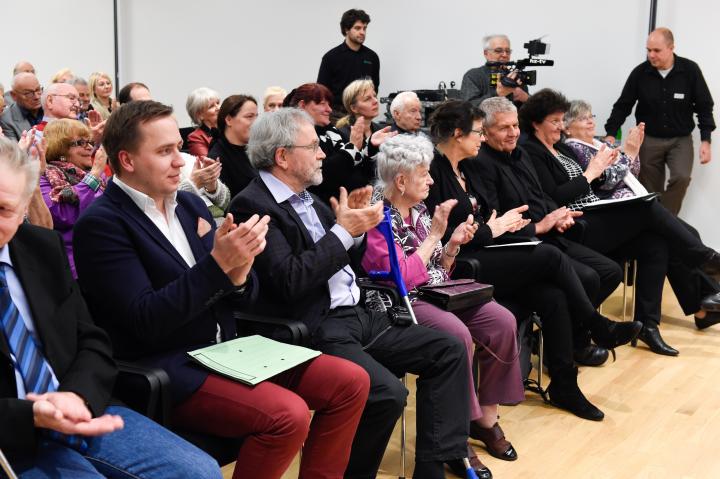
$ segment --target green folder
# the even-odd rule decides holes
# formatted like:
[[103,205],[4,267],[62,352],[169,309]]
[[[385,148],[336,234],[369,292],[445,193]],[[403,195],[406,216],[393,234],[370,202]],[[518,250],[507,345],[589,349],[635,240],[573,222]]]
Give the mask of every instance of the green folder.
[[258,335],[254,335],[235,339],[200,349],[188,352],[193,359],[205,367],[217,373],[231,378],[252,386],[320,355],[319,351],[275,341]]

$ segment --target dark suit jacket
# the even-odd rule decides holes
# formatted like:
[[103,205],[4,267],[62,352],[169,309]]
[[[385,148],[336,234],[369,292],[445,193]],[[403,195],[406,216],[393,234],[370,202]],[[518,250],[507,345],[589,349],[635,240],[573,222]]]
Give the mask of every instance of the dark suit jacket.
[[[352,247],[348,252],[338,237],[330,232],[315,243],[299,217],[288,201],[278,204],[260,177],[253,180],[242,192],[233,199],[228,209],[240,223],[254,214],[269,215],[271,219],[267,236],[267,247],[255,260],[254,267],[261,285],[260,299],[256,305],[259,312],[284,316],[303,321],[311,332],[327,317],[330,307],[329,279],[348,264],[358,265],[362,254],[361,248]],[[335,223],[334,213],[317,196],[313,195],[313,205],[324,228],[328,231]]]
[[[181,223],[197,263],[191,269],[173,246],[124,191],[111,181],[103,195],[86,210],[75,225],[73,242],[79,282],[94,318],[111,335],[117,358],[144,359],[150,364],[164,368],[170,376],[175,400],[180,401],[196,390],[208,374],[193,364],[185,352],[214,343],[216,334],[216,324],[221,324],[224,339],[234,338],[237,333],[231,310],[239,306],[236,296],[252,297],[252,278],[248,283],[244,296],[240,295],[210,254],[214,236],[214,222],[203,202],[194,194],[178,191],[176,215]],[[201,238],[197,233],[201,217],[212,229]]]
[[[72,391],[84,398],[94,416],[101,415],[107,407],[117,372],[116,366],[112,359],[110,343],[105,333],[94,325],[79,289],[72,277],[61,237],[54,231],[29,225],[21,225],[16,234],[9,244],[13,268],[21,283],[32,313],[32,318],[46,358],[58,379],[60,391]],[[32,454],[39,436],[33,422],[32,402],[17,399],[16,379],[8,347],[4,335],[0,333],[0,449],[12,457]]]
[[[18,142],[24,130],[29,130],[32,126],[29,120],[24,116],[20,107],[17,103],[13,103],[11,106],[7,107],[0,118],[0,126],[5,136]],[[42,110],[39,114],[39,117],[42,118]]]

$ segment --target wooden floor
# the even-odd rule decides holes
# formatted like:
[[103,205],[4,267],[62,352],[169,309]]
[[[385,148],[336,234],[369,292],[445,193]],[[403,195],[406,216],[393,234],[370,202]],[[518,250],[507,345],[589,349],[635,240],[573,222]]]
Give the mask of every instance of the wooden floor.
[[[677,358],[655,355],[642,346],[618,348],[618,361],[598,368],[581,368],[579,382],[586,396],[606,414],[604,421],[598,423],[586,421],[547,405],[535,393],[528,393],[522,405],[501,408],[500,424],[518,452],[519,460],[512,462],[500,461],[489,456],[478,443],[477,448],[481,458],[491,470],[495,478],[626,478],[631,479],[654,478],[720,478],[720,325],[704,331],[697,330],[691,317],[684,317],[671,290],[665,285],[662,333],[667,342],[681,352]],[[381,465],[380,478],[397,478],[399,471],[399,428],[396,429]],[[408,419],[407,476],[412,477],[414,450],[414,378],[409,381],[411,390],[407,410]],[[622,310],[620,289],[604,305],[603,314],[617,318]],[[283,478],[297,478],[298,464],[297,459]],[[231,464],[223,469],[225,479],[232,476]]]

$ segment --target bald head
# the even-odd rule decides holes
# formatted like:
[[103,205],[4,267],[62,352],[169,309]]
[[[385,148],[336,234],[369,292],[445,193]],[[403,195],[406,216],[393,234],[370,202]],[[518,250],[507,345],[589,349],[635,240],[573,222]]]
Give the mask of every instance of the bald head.
[[11,95],[16,103],[20,106],[34,113],[40,110],[42,89],[36,76],[31,73],[24,72],[18,74],[13,78]]
[[35,74],[35,69],[33,65],[29,62],[25,61],[19,61],[15,66],[13,70],[13,75],[17,75],[19,73],[30,73]]
[[674,63],[674,38],[672,33],[668,28],[660,27],[651,32],[648,37],[646,47],[648,60],[652,66],[660,70],[666,70],[672,67]]

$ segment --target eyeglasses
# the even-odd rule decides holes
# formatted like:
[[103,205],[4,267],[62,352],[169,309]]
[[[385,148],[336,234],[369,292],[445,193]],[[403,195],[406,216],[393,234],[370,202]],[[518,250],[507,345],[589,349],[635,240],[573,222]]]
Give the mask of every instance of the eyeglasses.
[[596,117],[596,115],[594,114],[588,114],[590,115],[581,116],[576,118],[574,121],[578,121],[582,122],[594,120]]
[[564,120],[544,120],[546,121],[555,127],[563,127],[564,125]]
[[512,51],[512,49],[508,48],[496,48],[489,51],[493,51],[492,52],[499,55],[504,53],[508,55],[511,55]]
[[70,147],[80,147],[84,148],[88,146],[92,148],[94,148],[95,144],[95,142],[91,140],[83,139],[77,139],[79,140],[75,140],[70,143]]
[[312,152],[313,154],[316,153],[320,145],[318,140],[313,142],[307,145],[286,145],[285,148],[300,148],[308,150]]
[[473,130],[475,129],[471,130],[471,133],[474,133],[480,136],[485,136],[485,133],[483,129],[477,130]]
[[53,94],[49,96],[61,96],[67,98],[71,103],[75,103],[80,101],[79,97],[75,95],[71,94]]
[[43,87],[39,87],[36,89],[22,92],[18,92],[19,95],[25,98],[32,98],[36,96],[41,96],[43,92]]

